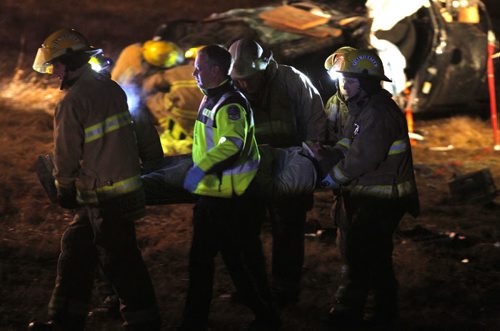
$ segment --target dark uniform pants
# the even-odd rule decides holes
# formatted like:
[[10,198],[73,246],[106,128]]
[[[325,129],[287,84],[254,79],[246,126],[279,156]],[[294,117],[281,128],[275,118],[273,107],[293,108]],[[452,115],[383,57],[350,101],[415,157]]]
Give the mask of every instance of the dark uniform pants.
[[300,291],[300,283],[304,260],[304,231],[307,212],[312,208],[313,200],[312,195],[303,196],[288,198],[278,203],[274,203],[268,207],[271,219],[273,241],[272,248],[272,285],[274,290],[284,295],[297,296]]
[[49,305],[49,314],[52,319],[64,325],[68,325],[74,321],[84,321],[88,311],[97,263],[100,263],[103,270],[120,299],[122,315],[125,321],[124,325],[132,329],[136,326],[145,325],[156,326],[159,330],[160,320],[154,291],[150,277],[136,243],[135,226],[133,221],[108,217],[104,218],[99,208],[79,208],[73,220],[64,233],[61,242],[61,251],[58,262],[56,284]]
[[219,251],[239,294],[244,298],[244,302],[252,309],[257,318],[266,318],[272,314],[271,295],[267,282],[262,244],[259,235],[259,225],[254,216],[259,209],[257,201],[252,203],[245,196],[228,199],[201,196],[194,207],[193,236],[189,259],[189,286],[184,313],[183,329],[202,330],[207,328],[209,308],[212,297],[214,273],[214,258]]
[[398,292],[398,283],[395,277],[392,260],[393,246],[393,234],[399,223],[405,211],[405,206],[397,200],[391,200],[368,197],[360,198],[351,197],[344,195],[345,217],[340,217],[338,224],[340,231],[340,248],[344,263],[341,284],[336,292],[337,310],[345,310],[357,317],[362,317],[363,310],[369,289],[373,290],[375,315],[386,318],[393,318],[397,316],[398,310],[397,300]]

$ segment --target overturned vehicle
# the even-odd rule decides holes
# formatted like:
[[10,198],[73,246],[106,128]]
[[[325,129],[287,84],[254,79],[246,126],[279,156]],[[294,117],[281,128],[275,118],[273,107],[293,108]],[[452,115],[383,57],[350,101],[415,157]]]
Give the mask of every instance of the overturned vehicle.
[[245,37],[254,39],[273,52],[274,58],[279,62],[295,66],[309,76],[325,100],[334,92],[335,87],[323,67],[323,62],[336,48],[347,45],[360,48],[372,47],[377,49],[392,83],[384,87],[390,91],[402,107],[409,107],[415,112],[438,112],[444,110],[469,107],[488,100],[486,77],[488,36],[491,43],[495,41],[486,7],[479,1],[461,1],[461,7],[452,7],[451,1],[429,0],[416,0],[403,8],[399,1],[368,0],[365,8],[354,8],[345,1],[290,2],[249,9],[237,9],[215,14],[201,21],[190,21],[182,20],[169,22],[164,37],[186,49],[213,43],[229,45],[234,40]]

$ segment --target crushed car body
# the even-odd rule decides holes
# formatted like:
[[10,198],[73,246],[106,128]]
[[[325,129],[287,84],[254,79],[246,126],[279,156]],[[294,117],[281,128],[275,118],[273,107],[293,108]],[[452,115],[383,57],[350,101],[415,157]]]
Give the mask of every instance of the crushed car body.
[[[293,65],[308,75],[325,100],[334,93],[334,85],[323,67],[324,60],[336,48],[347,45],[360,48],[376,48],[392,76],[393,83],[384,87],[390,91],[402,107],[410,106],[414,112],[437,112],[455,107],[467,107],[488,99],[486,72],[488,38],[494,38],[486,7],[479,1],[462,2],[462,7],[450,7],[451,1],[427,0],[417,0],[405,11],[390,11],[390,6],[401,6],[397,0],[369,0],[364,10],[354,9],[340,3],[329,1],[275,3],[269,6],[246,9],[233,9],[226,12],[213,14],[202,21],[177,20],[169,23],[164,37],[175,42],[185,49],[215,43],[228,45],[234,40],[245,37],[254,39],[272,51],[275,59],[280,63]],[[391,19],[382,17],[382,13],[390,14]]]

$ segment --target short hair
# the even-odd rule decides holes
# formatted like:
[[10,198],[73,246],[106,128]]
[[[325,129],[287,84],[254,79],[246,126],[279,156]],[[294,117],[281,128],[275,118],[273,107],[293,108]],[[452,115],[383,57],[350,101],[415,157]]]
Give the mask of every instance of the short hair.
[[224,74],[229,75],[232,65],[232,59],[231,55],[228,50],[224,47],[216,44],[212,44],[204,47],[197,53],[206,55],[207,60],[211,65],[218,66]]

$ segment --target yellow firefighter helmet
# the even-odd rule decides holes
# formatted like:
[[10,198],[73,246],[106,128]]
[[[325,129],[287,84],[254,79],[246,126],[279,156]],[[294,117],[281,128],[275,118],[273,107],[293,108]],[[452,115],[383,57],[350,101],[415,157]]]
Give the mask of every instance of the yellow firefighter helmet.
[[356,50],[357,49],[349,46],[343,46],[334,51],[325,61],[324,64],[325,69],[328,71],[332,69],[335,66],[336,62],[343,58],[346,54],[352,51]]
[[346,54],[343,63],[339,67],[338,72],[344,75],[358,77],[365,77],[388,81],[392,81],[384,75],[384,71],[383,64],[380,58],[374,50],[368,49],[363,50],[355,50]]
[[184,56],[187,59],[195,59],[198,54],[198,53],[204,46],[205,45],[201,46],[192,47],[185,51]]
[[147,40],[143,45],[143,56],[146,61],[150,64],[154,66],[166,69],[180,64],[184,62],[184,55],[182,50],[175,44],[171,42],[163,40]]
[[103,50],[92,47],[84,36],[76,30],[64,28],[56,31],[47,37],[37,52],[33,65],[33,69],[38,72],[46,74],[52,74],[53,70],[53,62],[66,55],[74,53],[84,52],[91,56],[99,53]]

